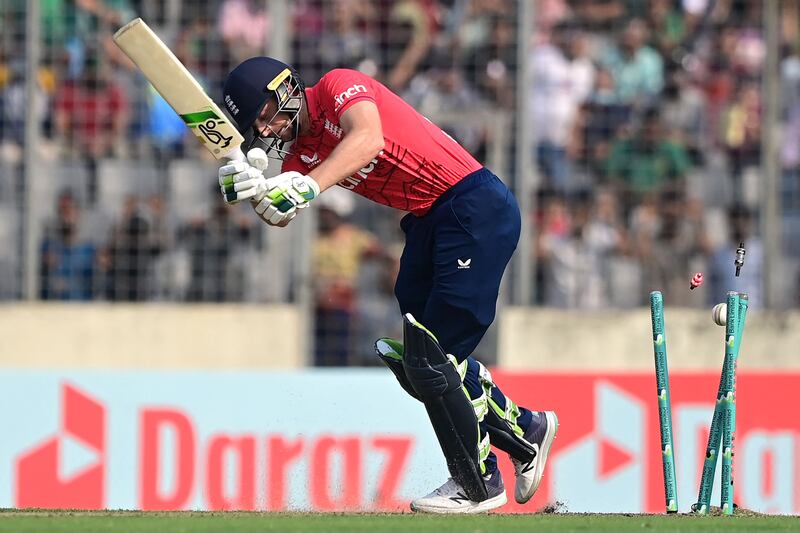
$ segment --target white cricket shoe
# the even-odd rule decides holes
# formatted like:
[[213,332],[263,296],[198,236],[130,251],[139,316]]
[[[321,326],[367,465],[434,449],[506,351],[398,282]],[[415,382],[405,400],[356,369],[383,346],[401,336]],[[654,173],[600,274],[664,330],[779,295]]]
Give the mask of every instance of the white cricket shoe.
[[516,475],[515,488],[515,501],[523,505],[530,500],[538,488],[542,479],[544,470],[551,446],[556,436],[558,428],[558,420],[554,411],[545,411],[539,413],[523,436],[527,440],[531,443],[536,450],[536,456],[529,462],[522,462],[512,457],[511,460],[514,466]]
[[440,487],[424,497],[411,501],[411,510],[417,512],[444,514],[471,514],[487,512],[508,503],[502,479],[499,469],[492,473],[484,478],[489,498],[483,501],[476,502],[469,499],[459,484],[454,479],[450,478]]

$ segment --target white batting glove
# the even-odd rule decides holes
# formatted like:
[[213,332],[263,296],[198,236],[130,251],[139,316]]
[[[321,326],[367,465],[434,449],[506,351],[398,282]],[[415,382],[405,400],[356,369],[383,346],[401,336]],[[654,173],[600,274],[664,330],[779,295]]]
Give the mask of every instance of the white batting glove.
[[219,181],[220,189],[225,200],[228,204],[232,205],[248,199],[261,199],[268,190],[267,180],[262,174],[268,167],[268,159],[264,150],[260,148],[254,148],[247,152],[247,162],[241,161],[231,162],[219,168]]
[[295,171],[290,171],[278,175],[267,180],[267,193],[260,198],[252,198],[251,202],[256,213],[268,224],[282,227],[287,225],[296,215],[298,210],[307,207],[309,202],[320,194],[319,186],[314,179]]

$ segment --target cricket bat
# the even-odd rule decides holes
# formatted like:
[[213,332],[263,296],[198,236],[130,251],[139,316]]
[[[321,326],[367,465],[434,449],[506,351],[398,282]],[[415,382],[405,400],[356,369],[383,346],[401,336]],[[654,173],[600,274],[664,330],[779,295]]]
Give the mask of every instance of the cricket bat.
[[241,147],[244,139],[198,82],[173,53],[149,27],[141,18],[136,18],[118,30],[112,37],[116,44],[136,65],[153,86],[176,112],[205,147],[218,159],[245,160]]

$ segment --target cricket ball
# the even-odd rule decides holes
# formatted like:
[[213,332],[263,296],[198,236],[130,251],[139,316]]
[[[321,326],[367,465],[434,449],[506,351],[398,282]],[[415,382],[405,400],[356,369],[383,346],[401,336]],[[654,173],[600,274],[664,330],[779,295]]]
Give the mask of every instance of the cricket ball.
[[715,323],[720,326],[725,326],[727,321],[727,303],[719,303],[713,307],[712,312],[712,317]]

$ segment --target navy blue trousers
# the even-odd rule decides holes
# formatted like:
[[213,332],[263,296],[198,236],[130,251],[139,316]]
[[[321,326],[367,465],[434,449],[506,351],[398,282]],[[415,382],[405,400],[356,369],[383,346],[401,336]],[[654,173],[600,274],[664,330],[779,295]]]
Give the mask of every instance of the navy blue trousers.
[[401,227],[407,238],[395,287],[395,294],[402,313],[410,313],[436,336],[443,349],[461,361],[471,355],[495,317],[500,284],[505,269],[517,245],[520,233],[520,212],[514,196],[498,177],[485,168],[469,174],[441,196],[426,215],[419,217],[409,214],[402,219]]

